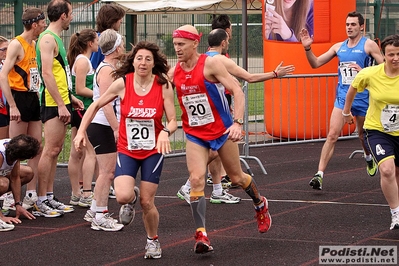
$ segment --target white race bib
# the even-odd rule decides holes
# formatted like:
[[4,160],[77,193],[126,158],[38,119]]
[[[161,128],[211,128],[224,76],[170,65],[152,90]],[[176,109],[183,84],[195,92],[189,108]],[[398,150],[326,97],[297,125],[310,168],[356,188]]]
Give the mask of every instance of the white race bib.
[[382,109],[381,114],[381,123],[385,132],[389,132],[398,131],[399,129],[399,105],[387,105]]
[[198,93],[200,94],[195,94],[183,96],[182,102],[187,112],[189,125],[193,127],[198,126],[206,125],[215,121],[208,99],[207,95],[204,93]]
[[68,86],[68,90],[71,91],[72,91],[72,81],[71,74],[69,66],[66,66],[65,69],[67,80]]
[[39,73],[37,68],[31,68],[29,69],[30,73],[30,79],[29,86],[30,86],[28,91],[31,92],[38,92],[40,87],[40,82],[41,82]]
[[339,66],[339,70],[341,75],[341,84],[346,85],[350,85],[358,72],[354,69],[349,67],[350,64],[356,64],[356,62],[352,61],[348,61],[350,62],[340,62]]
[[155,148],[156,139],[155,138],[155,131],[154,120],[151,119],[147,120],[137,120],[130,118],[126,118],[125,123],[126,121],[126,133],[128,146],[128,150],[151,150]]

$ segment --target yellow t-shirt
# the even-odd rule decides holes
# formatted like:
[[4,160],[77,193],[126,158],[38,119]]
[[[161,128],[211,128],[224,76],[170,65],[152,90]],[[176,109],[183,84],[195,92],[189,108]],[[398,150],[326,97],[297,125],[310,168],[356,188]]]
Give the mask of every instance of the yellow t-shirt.
[[366,114],[364,126],[365,129],[376,130],[395,136],[399,136],[399,76],[393,77],[386,76],[384,68],[385,64],[386,63],[375,66],[367,67],[359,72],[352,83],[352,86],[357,89],[358,92],[362,92],[365,88],[369,90],[369,107]]

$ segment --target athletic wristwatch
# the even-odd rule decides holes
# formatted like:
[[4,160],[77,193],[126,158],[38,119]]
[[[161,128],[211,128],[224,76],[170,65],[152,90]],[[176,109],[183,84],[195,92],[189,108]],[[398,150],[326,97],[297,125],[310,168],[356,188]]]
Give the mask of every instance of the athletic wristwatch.
[[19,202],[15,202],[14,206],[15,204],[15,206],[18,205],[23,206],[23,202],[21,201],[17,201]]
[[244,121],[243,123],[243,119],[239,118],[240,119],[234,119],[233,123],[234,122],[235,123],[239,123],[237,124],[243,125]]

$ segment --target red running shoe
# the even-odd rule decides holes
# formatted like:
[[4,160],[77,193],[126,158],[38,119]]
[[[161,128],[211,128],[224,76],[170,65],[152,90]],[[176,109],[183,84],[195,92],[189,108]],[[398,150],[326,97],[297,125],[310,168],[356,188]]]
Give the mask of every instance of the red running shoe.
[[272,222],[271,216],[268,210],[268,202],[266,198],[264,197],[262,197],[263,203],[264,201],[264,206],[260,211],[256,211],[256,217],[258,225],[258,230],[260,233],[264,233],[268,231],[270,229]]
[[194,251],[199,254],[206,253],[212,251],[213,251],[213,247],[210,244],[208,237],[203,235],[202,231],[197,231],[195,235],[195,238],[196,242],[194,246]]

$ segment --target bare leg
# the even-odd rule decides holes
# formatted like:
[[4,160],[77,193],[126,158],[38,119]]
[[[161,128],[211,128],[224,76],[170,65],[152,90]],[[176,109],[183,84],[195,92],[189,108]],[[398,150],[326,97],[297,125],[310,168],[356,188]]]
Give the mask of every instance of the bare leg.
[[[10,137],[14,137],[21,134],[25,134],[29,135],[33,137],[39,141],[39,143],[42,143],[42,124],[40,120],[39,121],[21,122],[17,123],[16,121],[10,121]],[[41,148],[36,157],[29,160],[27,164],[33,169],[34,175],[31,181],[27,185],[27,191],[36,191],[37,187],[38,177],[38,164],[42,152]]]
[[0,139],[5,139],[9,137],[9,126],[3,126],[5,127],[0,127]]
[[140,189],[141,193],[140,194],[140,203],[143,210],[143,220],[148,237],[153,237],[158,235],[159,217],[159,213],[156,207],[154,202],[155,196],[158,186],[157,184],[152,183],[143,181],[145,182],[141,182]]
[[82,171],[83,177],[83,196],[86,197],[90,196],[90,192],[87,190],[91,190],[93,178],[95,171],[97,160],[96,155],[94,149],[86,134],[86,152],[85,157],[83,163],[83,167]]
[[191,187],[190,194],[191,209],[195,224],[198,231],[206,232],[205,226],[205,222],[206,204],[204,194],[206,166],[207,168],[209,154],[208,149],[198,145],[188,140],[187,139],[186,146],[186,157],[187,165],[190,176]]
[[97,207],[108,207],[108,196],[111,183],[114,178],[114,174],[116,162],[116,151],[115,153],[101,154],[97,155],[97,159],[99,168],[99,173],[94,190],[94,193]]
[[399,207],[399,180],[399,167],[396,167],[394,163],[394,159],[388,159],[384,161],[379,165],[381,180],[381,188],[389,206],[392,209]]
[[[79,181],[82,177],[82,168],[83,162],[85,155],[86,148],[81,149],[83,150],[78,151],[73,147],[71,147],[70,152],[70,154],[68,164],[68,172],[70,180],[72,191],[72,195],[76,196],[80,196],[80,186]],[[77,129],[78,128],[74,127],[71,130],[71,139],[73,140],[75,137],[77,133]]]
[[62,147],[65,137],[66,131],[66,127],[63,122],[58,119],[58,117],[49,120],[44,123],[44,133],[45,143],[43,149],[42,155],[39,161],[38,166],[38,196],[45,196],[49,186],[52,187],[54,180],[55,169],[57,164],[57,160],[58,156],[62,149]]
[[319,163],[318,170],[324,172],[333,154],[337,140],[344,125],[344,120],[342,116],[342,109],[341,109],[334,107],[331,115],[330,122],[330,127],[326,142],[324,144],[322,149],[320,158]]

